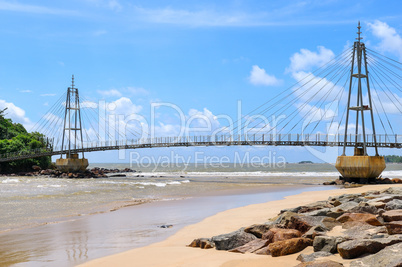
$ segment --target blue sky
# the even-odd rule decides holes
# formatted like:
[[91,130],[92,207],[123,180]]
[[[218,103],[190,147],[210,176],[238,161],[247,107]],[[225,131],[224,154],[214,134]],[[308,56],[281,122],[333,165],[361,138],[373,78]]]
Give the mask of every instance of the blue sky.
[[[29,1],[0,0],[1,41],[0,46],[0,108],[9,107],[9,117],[30,127],[37,122],[66,90],[74,73],[81,96],[89,101],[114,103],[121,114],[137,113],[149,121],[152,103],[172,103],[181,109],[185,116],[197,114],[211,118],[223,114],[236,118],[238,101],[246,113],[295,82],[295,71],[308,71],[341,53],[346,46],[350,46],[355,39],[357,22],[361,21],[364,40],[367,46],[385,55],[402,61],[402,32],[401,13],[402,3],[398,1],[256,1],[227,0],[221,1],[135,1],[113,0]],[[156,119],[159,135],[175,135],[178,113],[171,108],[160,108]],[[178,153],[189,155],[195,151],[203,151],[209,155],[233,155],[234,151],[248,151],[257,155],[266,155],[267,148],[249,148],[197,148],[177,149]],[[291,162],[306,160],[320,161],[323,156],[308,152],[303,148],[275,148],[276,152]],[[116,162],[117,151],[88,154],[90,162]],[[168,150],[157,149],[140,151],[146,155],[165,155]],[[336,151],[327,154],[331,158],[335,157]],[[224,123],[215,121],[218,127]]]

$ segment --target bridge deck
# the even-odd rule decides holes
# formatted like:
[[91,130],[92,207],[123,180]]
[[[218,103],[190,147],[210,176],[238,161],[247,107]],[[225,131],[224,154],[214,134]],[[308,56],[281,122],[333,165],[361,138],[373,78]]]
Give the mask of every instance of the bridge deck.
[[[172,147],[209,146],[301,146],[342,147],[345,143],[339,140],[344,137],[340,135],[316,135],[312,136],[292,135],[261,135],[239,136],[229,136],[225,135],[219,136],[199,136],[177,137],[160,137],[134,140],[93,142],[85,143],[83,148],[75,149],[71,149],[71,153],[129,149]],[[68,154],[68,148],[60,149],[45,149],[4,154],[0,155],[0,162],[4,162],[46,156]],[[402,137],[397,135],[393,136],[377,135],[377,147],[382,148],[402,148],[402,143],[398,142],[398,136],[401,141]],[[349,141],[356,139],[352,134],[346,141],[346,147],[360,147],[364,144],[359,141],[363,138],[359,135],[357,141]],[[366,147],[376,147],[372,135],[367,135]],[[396,142],[389,142],[392,138]]]

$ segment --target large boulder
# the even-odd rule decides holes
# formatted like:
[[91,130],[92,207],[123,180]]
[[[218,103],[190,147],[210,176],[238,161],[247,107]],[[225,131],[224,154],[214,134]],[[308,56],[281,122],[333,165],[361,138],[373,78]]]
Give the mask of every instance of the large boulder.
[[362,213],[377,214],[378,210],[377,207],[374,206],[364,202],[360,202],[359,205],[349,210],[348,212],[353,213]]
[[359,267],[374,266],[378,266],[397,267],[402,266],[402,259],[401,255],[402,247],[402,243],[398,243],[387,247],[375,254],[364,257],[351,262],[349,267]]
[[313,247],[315,252],[321,251],[324,252],[332,253],[333,254],[337,252],[337,246],[338,244],[347,240],[346,237],[326,236],[316,236],[313,242]]
[[287,240],[275,242],[268,245],[268,250],[271,256],[275,257],[280,256],[282,256],[299,252],[306,248],[307,246],[311,246],[313,242],[311,239],[305,238],[293,238]]
[[207,249],[215,247],[214,243],[208,238],[197,238],[199,239],[195,239],[187,246],[192,247],[199,247],[203,249]]
[[359,205],[358,204],[358,203],[354,201],[347,201],[349,202],[345,202],[340,205],[333,208],[331,208],[331,212],[346,212],[351,209]]
[[272,226],[272,224],[255,224],[245,228],[244,230],[247,234],[248,233],[255,235],[257,238],[261,238],[263,234],[264,234],[269,231],[269,230]]
[[328,228],[323,224],[323,220],[328,217],[322,216],[310,216],[301,214],[297,214],[295,215],[290,217],[290,220],[285,224],[285,228],[294,229],[299,230],[302,234],[306,233],[309,229],[315,226],[319,225],[325,228]]
[[364,239],[359,239],[347,241],[338,244],[337,248],[338,252],[342,258],[349,259],[357,258],[362,255],[367,253],[372,254],[376,253],[386,247],[394,244],[402,242],[402,235],[396,235],[386,238]]
[[330,260],[316,260],[318,261],[303,262],[295,266],[296,267],[340,267],[345,266],[341,263]]
[[293,229],[271,228],[267,233],[265,233],[262,237],[263,240],[268,240],[270,244],[271,243],[276,242],[298,237],[301,237],[301,232],[297,230]]
[[211,240],[214,243],[217,250],[230,250],[244,245],[253,240],[258,239],[253,234],[245,233],[243,229],[239,229],[239,230],[226,234],[224,234],[212,237]]
[[389,235],[400,234],[402,234],[402,221],[392,221],[394,222],[385,223],[386,228]]
[[252,253],[264,247],[269,246],[267,245],[271,242],[267,240],[258,239],[254,239],[256,240],[251,241],[244,245],[233,249],[229,250],[229,252],[244,253],[248,252],[251,253]]
[[402,209],[402,200],[398,199],[393,199],[393,200],[385,204],[384,209],[387,210],[391,210]]
[[385,222],[400,221],[402,221],[402,209],[397,209],[399,210],[391,210],[383,212],[381,215],[383,218]]
[[380,226],[382,225],[377,219],[375,215],[366,213],[344,213],[344,214],[337,218],[337,221],[344,223],[348,222],[349,223],[366,223],[375,226]]

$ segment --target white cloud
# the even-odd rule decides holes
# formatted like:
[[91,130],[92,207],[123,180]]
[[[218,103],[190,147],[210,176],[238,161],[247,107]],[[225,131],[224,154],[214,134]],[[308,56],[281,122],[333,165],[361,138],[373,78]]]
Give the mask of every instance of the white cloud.
[[121,98],[108,104],[108,108],[109,112],[113,114],[130,115],[137,114],[142,110],[142,106],[133,104],[131,100],[129,98],[125,97],[121,97]]
[[113,96],[117,97],[121,97],[122,95],[123,94],[119,91],[115,89],[111,89],[109,90],[98,90],[97,92],[103,96],[106,97],[113,97]]
[[294,53],[290,59],[291,63],[287,71],[293,72],[302,71],[307,71],[314,67],[319,67],[323,65],[331,60],[335,57],[334,53],[330,50],[322,46],[317,46],[318,52],[314,52],[307,49],[300,49],[300,53]]
[[381,51],[388,52],[392,53],[396,55],[402,60],[402,37],[398,34],[396,30],[384,22],[382,22],[377,20],[373,23],[368,23],[368,25],[372,32],[374,36],[378,37],[381,40],[378,46],[378,47]]
[[32,91],[30,90],[20,90],[21,93],[32,93]]
[[118,0],[85,0],[88,2],[98,7],[108,8],[109,9],[115,11],[120,11],[122,10],[122,6]]
[[148,95],[149,93],[148,91],[143,88],[139,87],[127,87],[125,90],[133,95]]
[[256,65],[252,65],[252,69],[250,72],[249,81],[254,85],[259,85],[270,86],[277,85],[281,84],[282,81],[276,78],[275,76],[267,74],[265,70]]
[[42,6],[23,4],[17,3],[13,1],[13,2],[6,1],[2,0],[4,1],[0,1],[0,10],[19,12],[30,13],[42,14],[59,15],[78,15],[78,12],[70,10],[67,10]]
[[0,100],[0,110],[2,110],[7,107],[6,113],[6,117],[12,119],[14,123],[19,123],[23,124],[26,129],[29,130],[33,125],[29,118],[25,116],[25,110],[13,104],[14,103],[7,102],[4,100]]
[[88,101],[84,101],[80,103],[80,108],[89,108],[96,109],[98,106],[98,104],[94,102]]
[[39,95],[45,97],[50,96],[56,96],[56,94],[52,93],[48,93],[44,94]]

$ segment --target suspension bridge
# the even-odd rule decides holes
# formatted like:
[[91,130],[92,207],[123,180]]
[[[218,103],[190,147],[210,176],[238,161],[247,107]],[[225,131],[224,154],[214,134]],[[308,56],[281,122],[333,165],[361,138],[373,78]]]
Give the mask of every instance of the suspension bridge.
[[[217,129],[211,134],[184,133],[179,136],[159,136],[152,127],[148,129],[139,121],[134,120],[124,123],[123,131],[121,121],[107,119],[106,109],[102,109],[99,104],[80,96],[72,77],[72,84],[35,126],[33,130],[44,134],[45,146],[36,150],[18,151],[0,155],[0,162],[6,162],[37,157],[60,155],[59,163],[68,164],[74,161],[83,160],[82,165],[88,164],[84,156],[85,152],[113,150],[168,147],[215,146],[300,146],[343,147],[343,153],[338,159],[346,156],[347,148],[353,148],[352,162],[358,156],[368,157],[368,148],[375,155],[371,158],[379,157],[378,148],[402,148],[402,136],[394,131],[402,112],[402,100],[398,94],[402,92],[401,79],[402,63],[366,47],[362,41],[359,23],[357,40],[348,48],[314,71],[292,73],[297,82],[283,90],[240,118],[236,122]],[[374,125],[380,125],[381,134]],[[78,154],[82,154],[82,159],[78,159]]]

